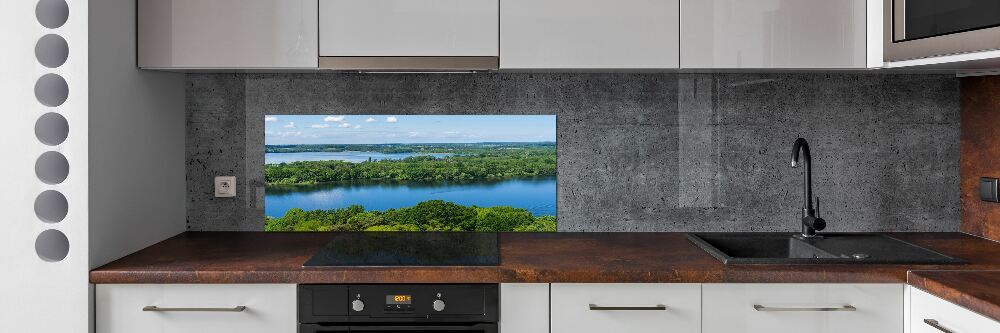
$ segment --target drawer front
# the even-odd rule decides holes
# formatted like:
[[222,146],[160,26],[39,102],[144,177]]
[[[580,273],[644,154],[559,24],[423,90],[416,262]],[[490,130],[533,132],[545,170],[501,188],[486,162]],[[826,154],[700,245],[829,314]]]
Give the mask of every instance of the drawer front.
[[[759,332],[778,333],[827,333],[842,332],[865,333],[903,333],[903,301],[905,289],[903,284],[703,284],[704,326],[705,333],[755,333]],[[854,310],[844,307],[852,306]]]
[[697,284],[551,284],[551,333],[595,333],[618,332],[640,333],[649,332],[695,333],[700,332],[701,310],[701,286]]
[[[296,290],[294,284],[243,285],[177,285],[147,284],[143,285],[115,284],[113,285],[96,285],[96,328],[98,333],[133,333],[137,332],[158,333],[238,332],[243,333],[293,333],[297,331],[296,308]],[[244,305],[243,311],[209,311],[212,310],[231,309]],[[143,307],[155,306],[164,311],[144,311]],[[173,311],[179,308],[198,311]]]
[[910,287],[910,323],[911,333],[941,333],[945,332],[958,333],[1000,332],[1000,323],[957,305],[944,300],[916,288]]

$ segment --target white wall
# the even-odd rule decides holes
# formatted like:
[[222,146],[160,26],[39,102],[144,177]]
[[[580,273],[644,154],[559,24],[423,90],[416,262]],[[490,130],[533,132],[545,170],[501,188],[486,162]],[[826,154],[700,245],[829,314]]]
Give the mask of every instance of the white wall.
[[[184,195],[184,90],[182,74],[143,72],[135,68],[134,0],[68,0],[69,18],[63,25],[49,29],[36,20],[36,1],[5,1],[0,12],[0,90],[0,143],[3,147],[0,169],[5,181],[0,189],[0,211],[4,212],[0,237],[0,265],[5,268],[0,277],[0,332],[86,332],[93,327],[88,270],[185,230]],[[35,59],[35,43],[46,34],[57,34],[67,41],[69,52],[66,62],[49,69]],[[62,115],[70,126],[67,139],[49,147],[35,136],[35,122],[48,111]],[[70,89],[64,103],[47,107],[35,99],[35,82],[45,74],[61,75]],[[37,196],[48,189],[63,193],[68,204],[66,218],[56,222],[44,222],[33,210]],[[44,152],[61,153],[70,165],[64,181],[48,184],[36,177],[35,161]],[[64,233],[69,244],[67,255],[60,260],[44,260],[36,253],[36,237],[49,229]]]
[[185,199],[185,157],[184,74],[139,70],[136,66],[135,0],[90,0],[90,122],[89,134],[90,144],[90,267],[94,268],[184,231],[186,226]]
[[[0,44],[3,50],[0,56],[0,142],[4,150],[0,158],[0,175],[4,176],[0,190],[0,211],[4,212],[0,224],[0,294],[0,332],[85,332],[88,326],[88,209],[87,200],[88,148],[87,125],[88,85],[87,2],[83,0],[68,0],[69,18],[65,24],[54,29],[44,28],[35,18],[36,1],[3,1],[0,11]],[[44,34],[59,34],[68,42],[69,54],[66,62],[55,68],[43,67],[34,57],[35,42]],[[56,112],[66,118],[69,124],[69,137],[57,146],[47,146],[35,138],[34,129],[36,120],[45,112]],[[66,80],[69,91],[67,101],[55,107],[44,106],[34,98],[34,85],[38,78],[48,73],[60,75]],[[44,190],[57,190],[67,198],[69,215],[57,223],[42,222],[35,214],[33,207],[36,196]],[[66,180],[54,185],[44,184],[35,175],[35,162],[41,153],[53,150],[64,155],[70,165]],[[35,252],[35,241],[39,234],[48,228],[63,233],[69,241],[68,255],[60,261],[44,261]]]

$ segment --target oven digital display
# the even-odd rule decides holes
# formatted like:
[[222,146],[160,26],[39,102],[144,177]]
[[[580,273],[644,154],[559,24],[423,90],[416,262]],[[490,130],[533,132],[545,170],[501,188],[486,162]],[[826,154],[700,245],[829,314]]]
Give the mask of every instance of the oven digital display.
[[386,305],[408,305],[412,303],[412,295],[386,295]]

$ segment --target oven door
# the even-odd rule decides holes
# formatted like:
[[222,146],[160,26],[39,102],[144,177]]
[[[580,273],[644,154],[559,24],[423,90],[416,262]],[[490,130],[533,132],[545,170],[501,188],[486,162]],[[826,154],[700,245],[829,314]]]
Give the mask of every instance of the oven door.
[[994,0],[883,0],[885,61],[898,61],[957,54],[1000,49],[1000,1]]
[[300,324],[298,333],[352,332],[373,333],[408,332],[435,333],[437,332],[452,333],[498,333],[497,324],[481,323],[480,324],[458,325],[377,325],[379,324],[367,325],[335,326],[328,326],[313,324]]

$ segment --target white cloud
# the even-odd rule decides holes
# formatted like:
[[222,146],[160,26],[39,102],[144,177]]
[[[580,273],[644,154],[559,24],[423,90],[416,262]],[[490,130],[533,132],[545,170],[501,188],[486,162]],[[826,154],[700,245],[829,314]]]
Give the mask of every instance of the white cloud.
[[442,132],[442,134],[447,135],[451,135],[460,134],[460,132],[456,131],[444,131],[446,132]]
[[287,136],[301,136],[302,134],[302,132],[298,131],[288,131],[286,132],[279,132],[279,135],[284,137]]
[[365,122],[366,122],[370,123],[378,121],[374,118],[370,117],[365,120]]
[[275,116],[266,116],[265,118],[265,122],[274,122],[278,120],[279,119]]
[[417,137],[420,133],[418,132],[409,132],[409,137]]
[[356,129],[360,129],[361,127],[361,125],[356,125],[352,128]]
[[391,116],[386,118],[386,122],[391,123],[395,123],[399,120],[395,117],[393,117]]
[[349,123],[343,122],[345,123],[339,123],[341,124],[337,126],[341,128],[346,128],[351,127],[351,124]]
[[295,128],[295,123],[293,122],[289,122],[289,123],[281,127],[286,128]]
[[328,124],[315,124],[310,126],[312,128],[322,129],[323,128],[328,128],[331,126]]
[[340,122],[344,121],[345,117],[346,116],[328,116],[324,118],[324,122]]

